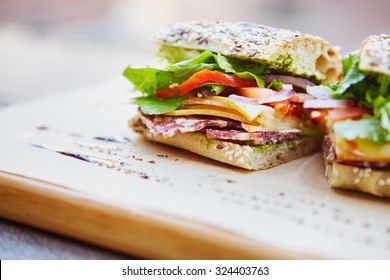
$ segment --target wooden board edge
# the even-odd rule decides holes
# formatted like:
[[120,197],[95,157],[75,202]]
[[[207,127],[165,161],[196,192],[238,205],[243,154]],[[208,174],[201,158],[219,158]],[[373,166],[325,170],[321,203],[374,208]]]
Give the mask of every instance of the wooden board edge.
[[0,171],[0,216],[15,221],[120,252],[148,259],[308,259],[316,257],[297,254],[255,242],[219,228],[179,218],[141,210],[130,211],[67,192],[60,192],[53,190],[52,184]]

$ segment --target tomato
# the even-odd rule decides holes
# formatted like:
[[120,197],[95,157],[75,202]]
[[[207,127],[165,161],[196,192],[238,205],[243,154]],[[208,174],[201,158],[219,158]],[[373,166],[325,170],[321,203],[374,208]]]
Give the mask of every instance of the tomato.
[[275,91],[271,90],[273,89],[254,87],[244,87],[238,89],[238,94],[249,98],[258,98],[258,99],[271,97],[271,96],[275,95]]
[[325,118],[327,115],[327,110],[323,109],[315,109],[317,110],[313,110],[309,111],[309,117],[314,123],[319,124],[324,124],[325,122]]
[[285,116],[290,110],[290,104],[288,100],[284,101],[283,101],[273,104],[274,109],[277,114],[281,116]]
[[346,140],[346,144],[350,147],[349,148],[354,150],[358,148],[358,143],[356,141],[352,140],[347,140],[346,138],[345,142]]
[[291,100],[283,100],[285,101],[280,101],[266,104],[274,108],[275,112],[280,116],[282,117],[287,116],[292,116],[301,117],[302,113],[302,106],[300,106],[296,104],[293,104],[289,101]]
[[183,95],[198,87],[208,83],[211,83],[231,87],[257,87],[257,83],[256,80],[247,79],[241,78],[237,76],[227,74],[217,71],[213,71],[205,69],[194,74],[186,81],[176,87],[170,88],[165,88],[161,89],[156,92],[156,97],[161,98],[167,98],[172,97],[176,95]]
[[311,100],[316,98],[312,96],[312,95],[304,93],[296,93],[288,100],[292,102],[303,103],[307,100]]
[[335,123],[335,122],[348,119],[357,120],[362,118],[364,114],[371,114],[372,110],[367,108],[355,107],[345,107],[343,108],[334,108],[329,110],[328,113],[327,120],[328,118],[329,123]]

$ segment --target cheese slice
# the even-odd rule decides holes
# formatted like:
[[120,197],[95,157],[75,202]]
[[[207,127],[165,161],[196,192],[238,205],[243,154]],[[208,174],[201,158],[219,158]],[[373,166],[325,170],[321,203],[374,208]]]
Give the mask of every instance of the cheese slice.
[[275,111],[272,107],[263,105],[258,105],[240,102],[231,100],[231,106],[234,107],[243,115],[249,120],[247,121],[252,121],[256,118],[261,114],[273,115]]
[[360,139],[356,139],[351,141],[344,138],[340,136],[333,134],[333,138],[335,147],[335,152],[338,159],[343,160],[371,161],[390,162],[390,143],[378,144],[374,142],[368,140]]
[[[163,115],[173,116],[177,116],[198,115],[204,115],[221,117],[230,119],[242,122],[247,122],[247,120],[244,116],[234,113],[227,111],[214,109],[205,107],[207,108],[202,107],[204,108],[190,108],[180,109],[172,112],[166,113]],[[254,125],[258,124],[257,122],[253,122]]]
[[239,113],[246,118],[248,122],[251,122],[261,114],[274,115],[274,109],[270,106],[250,104],[231,100],[228,98],[220,96],[212,96],[204,98],[199,98],[193,97],[188,99],[184,101],[184,105],[199,105],[198,109],[201,108],[200,105],[213,106],[221,107],[221,110],[229,110],[231,113],[231,109]]
[[189,98],[184,101],[184,105],[175,111],[164,114],[170,116],[204,115],[220,117],[226,118],[242,122],[243,128],[249,132],[260,131],[274,131],[294,129],[298,129],[302,126],[299,118],[294,116],[284,117],[279,116],[271,106],[250,104],[231,100],[228,98],[220,96],[211,96],[209,97],[201,97],[203,98],[193,97]]

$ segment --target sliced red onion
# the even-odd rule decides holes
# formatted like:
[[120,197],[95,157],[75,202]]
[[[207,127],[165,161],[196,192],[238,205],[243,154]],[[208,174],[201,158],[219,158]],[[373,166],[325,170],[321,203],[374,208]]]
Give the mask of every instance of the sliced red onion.
[[332,99],[331,94],[333,94],[334,93],[332,89],[328,87],[323,85],[318,85],[320,86],[310,86],[306,87],[306,91],[311,95],[319,99],[325,99],[327,100]]
[[254,98],[250,98],[238,95],[232,94],[227,97],[230,99],[230,100],[245,103],[257,105],[259,104],[258,99]]
[[292,76],[280,75],[268,75],[264,77],[264,80],[267,85],[268,84],[272,82],[273,80],[277,79],[283,81],[284,83],[291,84],[294,86],[304,89],[308,86],[315,86],[315,84],[305,79],[297,77]]
[[260,105],[261,104],[272,103],[287,100],[292,97],[295,93],[294,91],[290,89],[285,89],[287,90],[282,90],[277,92],[276,91],[274,95],[261,98],[250,98],[237,95],[233,94],[228,96],[228,98],[234,101],[247,103]]
[[312,100],[316,98],[315,97],[309,94],[305,93],[296,93],[291,97],[290,101],[299,103],[303,103],[308,100]]
[[305,101],[303,106],[304,108],[321,109],[335,108],[348,107],[353,107],[357,105],[356,101],[352,99],[339,100],[335,100],[331,99],[327,100],[321,99],[323,100],[317,99],[312,99],[314,100],[309,100]]

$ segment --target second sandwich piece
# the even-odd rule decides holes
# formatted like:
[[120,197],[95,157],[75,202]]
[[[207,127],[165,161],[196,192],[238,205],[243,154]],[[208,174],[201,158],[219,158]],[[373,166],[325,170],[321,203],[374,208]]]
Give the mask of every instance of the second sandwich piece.
[[327,175],[330,186],[351,189],[365,192],[384,197],[390,197],[390,35],[372,35],[364,42],[359,50],[344,57],[342,61],[343,67],[343,81],[339,84],[334,86],[333,97],[339,99],[334,101],[348,106],[330,109],[327,116],[327,125],[329,129],[329,134],[325,139],[324,152],[327,168]]
[[306,87],[325,82],[336,82],[342,72],[337,51],[326,41],[321,38],[284,29],[274,28],[252,23],[206,22],[190,22],[171,25],[161,30],[153,39],[161,46],[159,55],[168,61],[169,65],[163,69],[128,67],[123,73],[142,94],[133,100],[140,108],[139,114],[131,121],[132,128],[148,139],[181,148],[232,165],[255,170],[268,168],[294,159],[318,149],[319,138],[313,137],[313,125],[305,116],[302,105],[304,101],[313,97],[306,93]]

